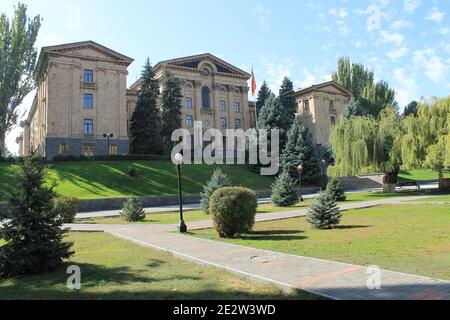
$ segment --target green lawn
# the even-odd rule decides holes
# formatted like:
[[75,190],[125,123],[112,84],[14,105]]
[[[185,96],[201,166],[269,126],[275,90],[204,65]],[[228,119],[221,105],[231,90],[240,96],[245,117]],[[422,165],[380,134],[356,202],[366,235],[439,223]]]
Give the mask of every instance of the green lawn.
[[[170,161],[111,161],[109,162],[84,162],[62,163],[55,164],[53,168],[49,170],[50,181],[55,183],[58,194],[65,196],[74,196],[82,199],[123,197],[131,195],[141,196],[146,195],[168,195],[177,193],[177,176],[175,166]],[[271,189],[272,177],[263,176],[250,172],[244,166],[230,165],[222,165],[222,169],[229,177],[234,185],[240,185],[257,190]],[[186,194],[198,194],[201,190],[204,183],[210,177],[217,166],[201,165],[184,165],[183,170],[183,189]],[[14,180],[15,165],[0,162],[0,190],[11,187]],[[133,165],[144,175],[142,179],[132,179],[127,176],[127,169]]]
[[[299,255],[333,260],[366,266],[375,265],[388,269],[410,273],[441,278],[450,280],[450,206],[446,205],[387,205],[369,209],[348,211],[344,213],[341,225],[333,230],[313,230],[304,217],[292,219],[257,223],[253,232],[247,235],[243,235],[236,239],[222,240],[231,243]],[[192,235],[208,239],[219,240],[215,231],[210,229],[194,231]]]
[[[399,174],[399,178],[403,180],[411,180],[415,181],[419,180],[437,180],[438,178],[438,174],[436,171],[428,170],[411,170],[407,171],[405,170],[401,170]],[[446,170],[444,174],[445,179],[446,178],[450,178],[450,170]]]
[[448,195],[443,195],[430,197],[430,198],[421,199],[417,202],[432,203],[450,203],[450,194]]
[[72,233],[69,237],[75,244],[76,254],[68,264],[80,265],[82,286],[80,291],[71,291],[66,288],[67,275],[64,268],[52,273],[15,279],[0,279],[0,299],[119,299],[123,300],[134,299],[170,300],[183,299],[203,300],[210,299],[263,299],[267,300],[280,299],[313,299],[318,298],[307,293],[296,291],[290,294],[283,293],[278,289],[270,285],[262,285],[218,269],[199,265],[176,258],[171,255],[125,241],[104,233]]

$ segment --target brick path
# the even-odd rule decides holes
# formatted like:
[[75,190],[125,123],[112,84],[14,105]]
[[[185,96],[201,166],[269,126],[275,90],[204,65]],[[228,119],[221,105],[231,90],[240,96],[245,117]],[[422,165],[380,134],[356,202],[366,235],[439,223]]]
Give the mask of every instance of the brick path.
[[[286,289],[297,288],[329,298],[347,300],[357,299],[370,300],[375,299],[450,300],[450,281],[447,281],[385,270],[381,270],[381,290],[368,290],[367,283],[370,276],[366,267],[331,261],[299,256],[242,246],[181,235],[174,233],[175,225],[70,225],[72,231],[104,231],[139,244],[170,252],[175,255],[201,264],[213,266],[256,280],[271,283]],[[345,210],[370,207],[381,204],[393,204],[417,199],[415,197],[402,197],[342,205],[341,209]],[[291,211],[257,215],[257,221],[264,221],[296,217],[306,215],[306,210]],[[203,221],[188,224],[191,230],[211,227],[211,221]]]

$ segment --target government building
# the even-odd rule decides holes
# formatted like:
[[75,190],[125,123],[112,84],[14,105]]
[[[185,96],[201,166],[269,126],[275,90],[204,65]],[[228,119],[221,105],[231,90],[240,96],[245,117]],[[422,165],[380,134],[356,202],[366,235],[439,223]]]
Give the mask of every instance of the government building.
[[[129,135],[131,117],[135,109],[140,80],[127,89],[127,70],[133,59],[91,41],[43,47],[36,67],[37,91],[26,120],[21,122],[23,133],[17,139],[20,155],[24,156],[36,151],[51,160],[56,155],[125,155],[129,153],[130,140]],[[226,129],[248,129],[256,127],[256,115],[255,104],[248,100],[250,74],[208,53],[158,62],[154,68],[156,78],[161,79],[164,70],[168,69],[181,83],[183,96],[182,109],[182,126],[193,133],[194,121],[202,121],[204,131],[209,128]],[[316,144],[325,146],[328,142],[330,129],[344,109],[350,97],[350,92],[332,81],[300,90],[296,94],[299,114],[303,116]]]

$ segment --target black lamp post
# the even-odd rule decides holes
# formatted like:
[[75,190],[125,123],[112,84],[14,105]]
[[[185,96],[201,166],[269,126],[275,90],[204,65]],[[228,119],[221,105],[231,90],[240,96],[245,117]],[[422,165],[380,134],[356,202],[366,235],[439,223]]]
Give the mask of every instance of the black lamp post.
[[113,133],[106,133],[102,136],[105,138],[107,138],[107,155],[110,155],[110,139],[114,137]]
[[304,200],[303,196],[302,195],[302,178],[303,166],[300,164],[297,168],[299,176],[299,187],[300,201],[303,202]]
[[180,224],[177,231],[180,233],[187,233],[187,227],[184,221],[183,217],[182,196],[182,190],[181,171],[181,167],[183,163],[183,155],[179,153],[175,155],[175,161],[177,169],[178,175],[178,179],[179,199],[179,204]]
[[326,190],[326,160],[324,159],[322,159],[322,187],[322,191]]

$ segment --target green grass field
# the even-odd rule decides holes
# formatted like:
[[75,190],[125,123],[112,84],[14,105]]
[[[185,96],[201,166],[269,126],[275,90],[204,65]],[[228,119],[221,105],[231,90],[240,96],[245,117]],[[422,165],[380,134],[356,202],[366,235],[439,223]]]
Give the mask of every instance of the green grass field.
[[[414,181],[427,180],[437,180],[438,178],[438,174],[436,171],[428,170],[411,170],[407,171],[405,170],[401,170],[399,174],[399,178],[403,180],[410,180]],[[444,172],[444,177],[446,178],[450,178],[450,170],[448,170]]]
[[[50,182],[55,183],[58,194],[64,196],[72,196],[82,199],[123,197],[131,195],[141,196],[146,195],[168,195],[177,193],[177,174],[174,165],[168,161],[112,161],[108,162],[84,162],[62,163],[55,164],[49,171]],[[222,165],[222,169],[229,177],[234,185],[240,185],[257,190],[271,189],[272,177],[263,176],[250,172],[244,166],[230,165]],[[201,190],[204,182],[208,180],[217,166],[201,165],[184,165],[183,170],[183,189],[186,194],[198,194]],[[0,162],[0,191],[13,186],[15,165]],[[127,176],[127,169],[133,165],[144,175],[142,179],[132,179]]]
[[316,299],[317,297],[298,291],[287,294],[270,285],[262,285],[215,268],[202,266],[176,258],[169,254],[140,246],[104,233],[70,233],[69,240],[74,241],[76,254],[67,265],[73,264],[81,267],[81,291],[69,291],[66,286],[67,276],[65,267],[52,273],[14,279],[0,279],[0,299],[84,299],[88,300],[113,299],[127,300],[132,299],[171,300],[186,299],[198,300],[215,299],[230,299],[234,300],[261,299],[267,300],[280,299]]
[[450,207],[446,205],[425,205],[389,205],[368,209],[345,212],[340,226],[331,230],[318,230],[311,228],[304,217],[292,219],[257,223],[253,232],[235,239],[220,240],[213,229],[193,231],[193,236],[222,241],[247,246],[305,256],[326,259],[367,266],[375,265],[388,269],[409,273],[441,278],[450,280]]

